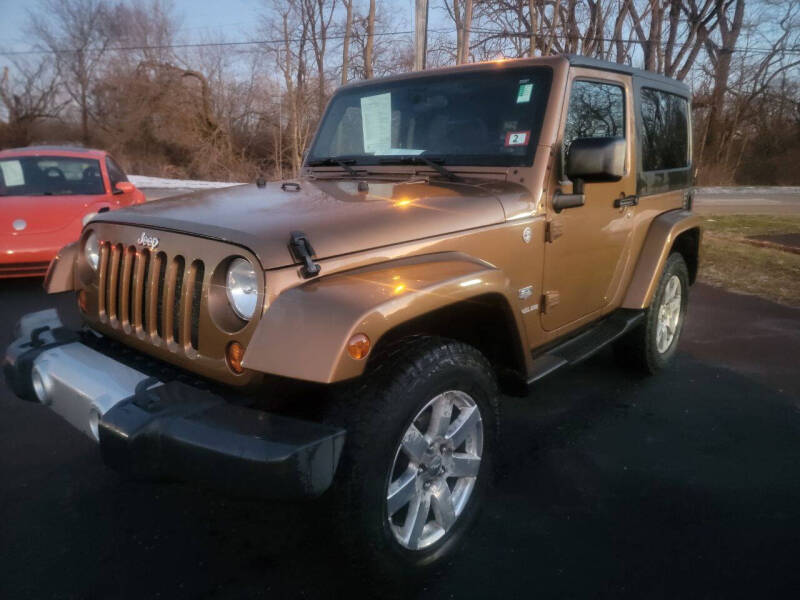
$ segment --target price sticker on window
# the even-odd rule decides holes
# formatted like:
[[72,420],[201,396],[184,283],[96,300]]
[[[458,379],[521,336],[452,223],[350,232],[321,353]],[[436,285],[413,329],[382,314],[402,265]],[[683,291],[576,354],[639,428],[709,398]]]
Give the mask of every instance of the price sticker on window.
[[505,146],[509,147],[512,146],[524,146],[528,144],[530,136],[530,131],[518,131],[514,132],[507,132],[505,139]]
[[516,101],[517,104],[522,103],[527,103],[530,101],[533,89],[533,83],[523,83],[519,85],[517,98]]

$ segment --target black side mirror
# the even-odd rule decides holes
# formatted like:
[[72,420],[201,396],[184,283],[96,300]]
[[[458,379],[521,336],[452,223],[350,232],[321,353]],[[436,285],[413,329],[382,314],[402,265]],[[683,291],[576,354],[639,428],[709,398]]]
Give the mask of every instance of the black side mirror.
[[559,191],[554,194],[553,201],[553,206],[556,212],[566,209],[579,207],[585,205],[584,182],[617,181],[623,177],[624,173],[626,142],[624,138],[614,137],[602,137],[598,138],[577,138],[571,142],[566,158],[565,174],[573,183],[573,194],[564,194]]
[[574,193],[582,193],[582,186],[583,182],[617,181],[624,176],[626,142],[624,138],[616,137],[598,137],[596,138],[578,138],[572,141],[567,154],[565,172],[568,178],[574,182],[579,189],[575,189]]

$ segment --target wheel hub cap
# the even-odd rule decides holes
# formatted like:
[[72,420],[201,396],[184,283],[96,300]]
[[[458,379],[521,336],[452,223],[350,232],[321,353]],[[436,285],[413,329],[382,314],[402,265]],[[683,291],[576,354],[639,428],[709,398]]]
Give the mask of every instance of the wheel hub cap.
[[666,284],[661,304],[658,309],[658,313],[656,329],[656,346],[659,353],[665,353],[671,346],[676,336],[680,318],[682,302],[682,297],[681,284],[677,275],[672,275]]
[[403,547],[413,550],[424,549],[440,539],[451,529],[466,507],[478,476],[483,448],[482,419],[476,402],[466,393],[459,391],[448,391],[433,398],[415,417],[406,431],[396,452],[390,475],[386,497],[387,517],[395,538]]

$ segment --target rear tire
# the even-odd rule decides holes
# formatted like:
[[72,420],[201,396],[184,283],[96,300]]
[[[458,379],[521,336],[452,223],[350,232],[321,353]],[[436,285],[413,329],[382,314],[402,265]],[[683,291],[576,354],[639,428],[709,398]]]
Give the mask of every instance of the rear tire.
[[332,401],[325,421],[347,428],[346,442],[330,495],[333,523],[351,556],[352,564],[365,564],[373,574],[409,576],[436,565],[453,551],[476,516],[488,484],[496,442],[499,394],[491,367],[482,354],[469,345],[441,338],[423,337],[406,341],[381,357],[375,369]]
[[688,302],[689,278],[687,266],[682,256],[678,253],[673,253],[668,257],[650,306],[646,309],[644,322],[615,344],[615,353],[621,365],[627,368],[632,367],[642,374],[655,374],[666,366],[676,352],[683,326]]

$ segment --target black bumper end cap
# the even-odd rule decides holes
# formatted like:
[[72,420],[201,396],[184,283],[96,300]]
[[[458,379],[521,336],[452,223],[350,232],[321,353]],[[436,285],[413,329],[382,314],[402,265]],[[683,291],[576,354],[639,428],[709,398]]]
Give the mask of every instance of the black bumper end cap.
[[103,460],[112,468],[139,478],[195,482],[241,496],[283,499],[309,498],[320,495],[331,485],[345,440],[345,430],[316,423],[275,415],[230,403],[216,394],[179,382],[170,382],[118,403],[103,416],[99,424],[99,440]]

